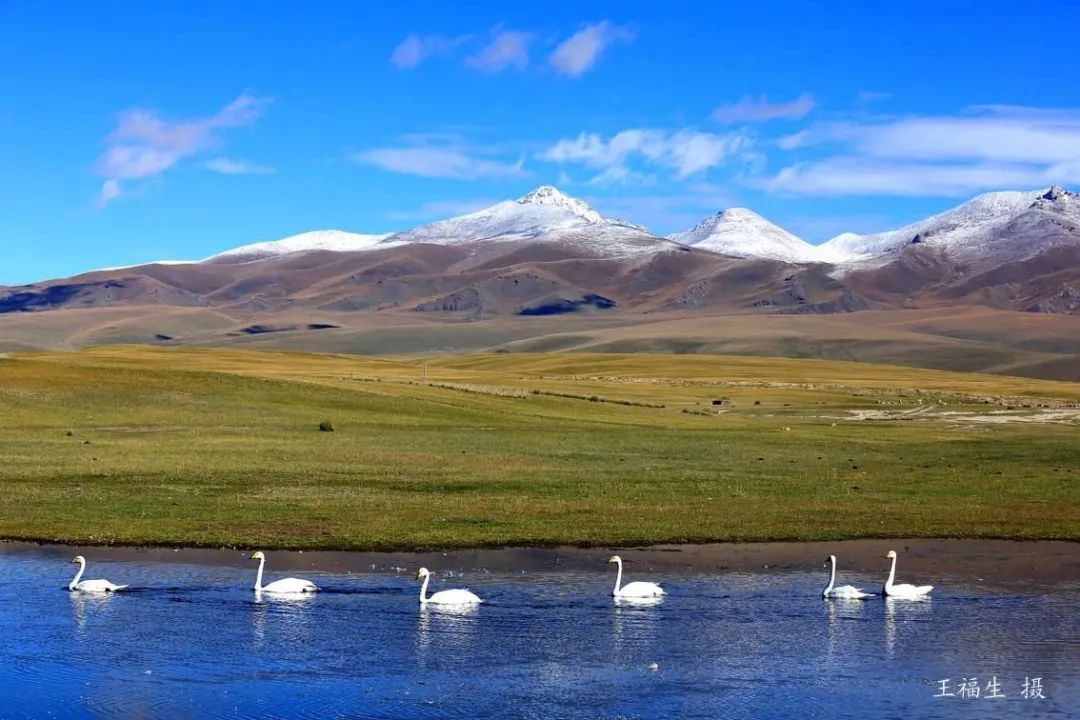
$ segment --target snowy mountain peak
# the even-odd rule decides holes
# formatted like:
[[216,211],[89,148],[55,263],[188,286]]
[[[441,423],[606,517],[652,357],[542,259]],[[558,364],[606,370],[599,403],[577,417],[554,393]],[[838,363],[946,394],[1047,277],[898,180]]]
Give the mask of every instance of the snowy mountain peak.
[[707,218],[689,230],[669,236],[673,241],[726,255],[737,257],[764,258],[792,262],[813,262],[819,259],[818,249],[747,208],[729,208]]
[[1041,196],[1041,199],[1052,200],[1056,200],[1071,194],[1060,186],[1054,185],[1049,188],[1046,193]]
[[243,262],[294,253],[321,250],[341,252],[350,252],[370,249],[388,237],[388,234],[375,235],[354,233],[337,230],[321,230],[302,233],[277,240],[251,244],[233,249],[211,256],[205,260]]
[[478,211],[418,227],[392,236],[383,242],[440,244],[501,243],[523,241],[568,244],[606,255],[619,256],[644,254],[662,248],[669,248],[670,244],[639,227],[622,221],[605,218],[580,199],[568,196],[551,186],[541,186],[516,200],[508,200]]
[[603,221],[603,217],[582,200],[566,195],[553,186],[543,185],[521,197],[515,202],[525,205],[551,206],[563,209],[590,222],[598,223]]
[[911,246],[939,253],[972,268],[1028,257],[1055,245],[1080,243],[1080,195],[1057,186],[1031,191],[987,192],[944,212],[894,230],[870,234],[843,233],[818,246],[811,245],[749,209],[738,206],[715,213],[688,230],[660,239],[643,227],[601,215],[583,200],[567,195],[552,185],[543,185],[517,199],[391,235],[358,234],[334,230],[308,232],[277,240],[247,245],[212,256],[209,261],[237,263],[315,250],[350,252],[383,249],[409,243],[453,245],[478,243],[543,242],[587,248],[589,252],[612,256],[634,256],[670,250],[673,242],[738,258],[762,258],[793,263],[821,262],[856,268],[886,264]]
[[1052,207],[1057,207],[1061,205],[1067,205],[1071,203],[1080,202],[1080,194],[1074,193],[1055,185],[1050,187],[1047,191],[1039,196],[1031,206],[1043,208]]
[[882,264],[909,245],[918,244],[945,251],[952,258],[975,264],[982,264],[1024,257],[1036,248],[1021,241],[1020,234],[1013,225],[1021,215],[1030,210],[1044,210],[1080,219],[1080,203],[1076,194],[1055,186],[1045,190],[1027,191],[1005,191],[984,193],[954,208],[895,230],[865,235],[846,233],[834,237],[821,246],[821,250],[840,261]]

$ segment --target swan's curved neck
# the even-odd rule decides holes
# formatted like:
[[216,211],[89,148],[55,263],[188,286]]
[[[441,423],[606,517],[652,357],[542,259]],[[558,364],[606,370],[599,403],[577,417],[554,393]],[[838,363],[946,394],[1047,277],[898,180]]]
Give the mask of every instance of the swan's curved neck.
[[619,595],[621,587],[621,581],[623,570],[623,566],[621,558],[616,561],[617,567],[617,574],[615,583],[613,591],[613,595]]
[[262,591],[262,583],[265,561],[265,557],[261,557],[259,561],[259,565],[255,582],[254,587],[255,591]]
[[421,585],[420,594],[420,603],[424,605],[427,601],[427,590],[430,578],[430,574],[425,574]]
[[887,579],[885,584],[885,588],[889,588],[893,587],[897,558],[893,556],[890,571]]
[[831,560],[829,562],[831,569],[829,582],[827,586],[823,591],[823,595],[829,593],[833,589],[835,581],[836,575],[836,562]]
[[79,568],[76,574],[69,585],[69,590],[73,590],[77,589],[77,587],[85,570],[85,561],[79,560]]

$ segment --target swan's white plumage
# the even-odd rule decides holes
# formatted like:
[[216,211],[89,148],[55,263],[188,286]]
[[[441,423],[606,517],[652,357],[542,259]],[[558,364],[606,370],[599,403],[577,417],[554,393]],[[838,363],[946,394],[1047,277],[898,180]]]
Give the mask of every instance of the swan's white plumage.
[[104,579],[84,580],[80,580],[86,568],[86,562],[84,556],[77,556],[70,562],[77,563],[81,566],[67,588],[71,591],[90,593],[105,593],[121,591],[127,588],[127,585],[118,585]]
[[665,595],[665,591],[657,583],[642,581],[637,581],[629,583],[625,585],[621,585],[623,567],[621,558],[617,555],[611,557],[608,562],[617,564],[618,571],[612,595],[616,597],[638,598],[657,597]]
[[264,586],[260,590],[261,592],[276,593],[294,593],[313,592],[318,590],[317,586],[313,583],[309,581],[297,578],[287,578],[275,581]]
[[656,583],[644,581],[636,581],[627,584],[621,587],[618,593],[613,594],[624,597],[654,597],[664,595],[665,591]]
[[886,589],[885,594],[890,597],[909,598],[924,597],[930,594],[934,588],[931,585],[919,586],[908,584],[895,584]]
[[825,563],[831,566],[830,579],[828,584],[822,592],[822,597],[828,599],[863,599],[874,597],[874,593],[867,593],[852,585],[834,586],[836,577],[837,567],[836,557],[831,554]]
[[423,579],[420,591],[420,605],[473,605],[483,603],[482,599],[468,589],[454,589],[442,590],[427,597],[427,590],[431,575],[430,570],[421,567],[417,574],[417,579]]
[[467,589],[450,589],[437,592],[428,597],[426,602],[436,604],[474,604],[483,602],[478,596]]
[[261,592],[275,594],[294,594],[315,592],[320,589],[313,583],[307,580],[296,578],[286,578],[263,585],[262,580],[265,563],[265,556],[263,552],[259,551],[252,554],[251,559],[259,559],[259,564],[254,589],[257,593]]
[[894,580],[897,561],[897,553],[891,549],[885,557],[892,560],[890,571],[887,579],[883,588],[883,596],[905,599],[919,599],[924,598],[931,593],[934,587],[930,585],[918,586],[910,584],[894,584]]

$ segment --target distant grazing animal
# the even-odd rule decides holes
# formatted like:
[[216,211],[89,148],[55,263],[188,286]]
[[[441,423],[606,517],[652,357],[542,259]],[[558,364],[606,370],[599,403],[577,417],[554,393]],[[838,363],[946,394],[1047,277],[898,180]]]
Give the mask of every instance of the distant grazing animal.
[[932,585],[918,586],[907,584],[894,584],[897,555],[894,550],[890,550],[884,558],[892,560],[890,572],[883,588],[883,596],[912,599],[922,598],[930,594],[933,589]]
[[420,591],[420,597],[419,601],[421,606],[430,604],[439,605],[453,605],[462,606],[480,604],[483,600],[467,589],[451,589],[439,591],[428,597],[427,590],[431,574],[428,569],[421,567],[417,573],[416,580],[423,580]]
[[312,582],[297,578],[287,578],[276,581],[263,586],[262,581],[265,562],[265,554],[261,551],[257,551],[249,558],[259,560],[259,566],[254,586],[254,591],[276,594],[295,594],[316,592],[320,589]]
[[826,599],[863,599],[873,597],[875,594],[865,592],[860,589],[850,585],[834,587],[837,571],[837,561],[835,555],[829,555],[824,564],[831,567],[830,579],[828,584],[822,592],[822,597]]
[[621,587],[623,568],[621,556],[616,555],[609,558],[608,563],[616,563],[618,568],[614,589],[612,593],[613,597],[634,598],[660,597],[667,593],[656,583],[639,581],[633,582]]
[[117,585],[103,579],[87,580],[81,580],[86,568],[86,561],[84,557],[80,555],[72,559],[70,563],[77,563],[81,566],[68,586],[69,591],[74,591],[88,593],[108,593],[121,591],[127,588],[127,585]]

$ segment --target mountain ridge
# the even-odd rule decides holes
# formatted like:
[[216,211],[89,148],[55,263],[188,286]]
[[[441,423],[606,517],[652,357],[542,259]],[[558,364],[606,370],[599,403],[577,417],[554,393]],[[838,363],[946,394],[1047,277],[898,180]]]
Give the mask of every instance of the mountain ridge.
[[[147,265],[97,271],[0,290],[0,317],[25,316],[27,327],[38,327],[41,314],[116,309],[121,316],[169,315],[178,307],[205,314],[214,327],[210,334],[182,335],[189,342],[233,343],[271,328],[283,338],[361,322],[423,317],[434,337],[469,335],[464,326],[501,318],[525,332],[537,317],[557,315],[638,326],[644,334],[657,319],[686,314],[705,319],[736,314],[751,326],[763,316],[835,316],[882,312],[983,307],[1005,312],[1004,318],[1022,314],[1080,317],[1080,197],[1056,187],[1033,193],[982,196],[916,225],[893,231],[881,256],[844,263],[824,261],[804,242],[748,209],[729,209],[708,217],[686,233],[665,239],[622,220],[604,217],[582,201],[544,187],[515,200],[387,237],[324,230],[226,251],[203,262]],[[162,327],[140,337],[149,342],[176,341],[177,331]],[[48,333],[28,332],[26,342],[48,342]],[[132,337],[107,328],[95,338]],[[58,332],[92,337],[76,327]],[[411,347],[429,347],[430,340],[418,340]]]
[[[533,242],[574,244],[595,254],[632,257],[673,250],[673,244],[745,259],[764,259],[792,263],[823,263],[835,266],[840,274],[894,261],[902,249],[910,245],[922,245],[947,252],[953,260],[978,265],[982,241],[1029,212],[1041,211],[1074,225],[1080,224],[1080,196],[1057,186],[1031,191],[1000,191],[980,194],[955,207],[895,229],[866,234],[842,233],[814,246],[747,207],[723,208],[683,231],[661,236],[624,219],[604,217],[583,200],[567,195],[551,185],[542,185],[514,200],[507,200],[486,208],[392,233],[373,234],[349,232],[335,229],[317,230],[228,249],[198,261],[163,261],[142,265],[241,262],[259,261],[290,254],[319,251],[366,252],[407,244],[451,244]],[[1009,249],[1007,238],[998,238],[994,248],[999,258],[1011,261],[1025,258],[1023,249]],[[137,265],[88,271],[93,272],[128,269]],[[1038,217],[1028,217],[1027,222],[1037,223]]]

